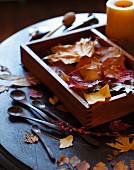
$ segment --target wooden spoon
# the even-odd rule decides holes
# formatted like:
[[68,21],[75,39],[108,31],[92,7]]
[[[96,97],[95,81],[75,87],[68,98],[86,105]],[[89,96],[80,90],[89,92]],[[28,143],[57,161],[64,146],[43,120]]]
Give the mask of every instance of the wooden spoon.
[[56,28],[52,31],[51,31],[41,38],[44,39],[50,36],[60,28],[63,26],[64,26],[68,27],[72,25],[72,24],[75,20],[75,13],[73,12],[69,12],[65,14],[63,20],[62,19],[62,24],[58,27]]

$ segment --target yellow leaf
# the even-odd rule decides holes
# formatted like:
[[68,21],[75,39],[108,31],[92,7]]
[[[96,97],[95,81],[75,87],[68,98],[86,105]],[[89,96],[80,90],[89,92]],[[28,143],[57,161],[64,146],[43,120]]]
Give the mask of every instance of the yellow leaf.
[[94,93],[92,93],[88,94],[84,93],[84,96],[89,105],[94,104],[98,102],[104,102],[105,101],[105,97],[106,98],[112,97],[111,96],[109,88],[109,86],[107,83],[105,86],[101,88],[98,92]]
[[71,64],[77,62],[79,62],[82,57],[85,56],[91,57],[94,53],[94,47],[95,41],[93,42],[89,40],[91,39],[85,38],[86,39],[82,38],[81,38],[79,42],[78,40],[74,45],[65,45],[59,44],[51,48],[51,50],[53,54],[49,55],[44,57],[43,60],[47,59],[52,61],[54,62],[61,61],[66,64]]
[[129,170],[128,166],[126,165],[125,165],[124,161],[120,161],[114,166],[113,170]]
[[76,70],[77,68],[85,81],[92,81],[99,80],[101,77],[100,63],[99,59],[95,56],[94,56],[90,58],[89,57],[85,58],[83,57],[78,64],[77,63]]
[[93,168],[93,170],[108,170],[108,167],[102,162],[98,162]]
[[119,137],[115,140],[117,141],[119,141],[114,144],[115,143],[108,143],[106,144],[112,147],[120,150],[120,152],[126,152],[130,150],[134,150],[134,139],[130,144],[129,137]]
[[72,141],[73,143],[73,136],[71,135],[67,136],[66,138],[60,139],[60,149],[66,148],[72,146],[73,145]]
[[109,88],[109,85],[107,83],[105,86],[101,88],[98,92],[104,95],[105,98],[110,98],[111,96]]
[[53,95],[53,97],[49,98],[49,102],[53,105],[55,105],[59,100],[57,96]]

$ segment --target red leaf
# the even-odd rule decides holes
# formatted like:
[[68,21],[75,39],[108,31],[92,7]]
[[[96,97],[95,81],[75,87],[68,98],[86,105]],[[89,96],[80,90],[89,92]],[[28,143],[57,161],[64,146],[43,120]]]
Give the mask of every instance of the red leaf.
[[29,93],[29,96],[32,98],[39,98],[43,97],[43,93],[40,92],[40,91],[33,89],[31,89]]
[[127,70],[124,65],[124,59],[123,57],[117,58],[119,57],[112,57],[114,58],[109,58],[105,60],[102,64],[102,70],[104,77],[112,79],[114,79],[118,82],[124,83],[125,81],[130,80],[132,79],[132,75],[133,71],[131,70]]
[[79,170],[88,170],[90,167],[89,163],[85,162],[87,161],[83,161],[79,163],[76,165],[76,168]]
[[68,75],[75,70],[74,66],[69,64],[70,65],[67,65],[62,62],[53,62],[55,63],[50,63],[49,65],[53,71],[55,71],[60,77],[61,75],[61,73],[66,73],[64,74]]

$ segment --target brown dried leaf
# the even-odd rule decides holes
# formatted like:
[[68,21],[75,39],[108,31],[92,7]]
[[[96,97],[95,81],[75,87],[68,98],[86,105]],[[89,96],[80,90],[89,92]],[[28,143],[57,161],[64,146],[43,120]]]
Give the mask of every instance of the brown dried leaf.
[[60,166],[65,165],[63,164],[68,164],[69,162],[69,158],[66,156],[62,154],[60,157],[60,160],[57,161],[57,165]]
[[27,87],[37,85],[41,83],[34,77],[23,77],[21,78],[16,80],[12,80],[10,81],[11,85],[18,86]]
[[3,91],[8,91],[9,89],[9,87],[4,85],[0,85],[0,93],[5,92]]
[[120,161],[114,166],[113,170],[129,170],[128,166],[126,165],[125,165],[124,161]]
[[10,81],[10,85],[20,86],[24,87],[37,85],[40,84],[39,79],[38,81],[35,77],[28,75],[27,75],[24,77],[16,75],[12,75],[5,74],[1,75],[0,74],[0,79],[6,80]]
[[81,162],[79,158],[75,156],[74,156],[70,159],[69,163],[73,166],[71,167],[76,167],[77,164]]
[[119,137],[115,140],[117,141],[119,141],[114,144],[115,143],[108,143],[106,144],[112,147],[121,150],[118,152],[126,152],[130,150],[134,150],[134,141],[133,139],[131,143],[130,144],[129,137]]
[[76,165],[77,170],[88,170],[90,168],[90,164],[85,161],[83,161],[79,163]]
[[93,170],[108,170],[108,167],[102,162],[98,162],[93,168]]
[[43,60],[47,59],[52,61],[53,62],[61,61],[66,64],[71,64],[77,62],[79,62],[82,57],[85,56],[91,57],[93,55],[94,51],[94,46],[95,42],[91,42],[90,39],[86,38],[81,38],[79,42],[78,40],[74,45],[62,45],[60,44],[51,48],[52,53],[54,53],[54,54],[44,57]]
[[29,93],[29,95],[30,97],[35,99],[38,98],[42,98],[43,97],[43,93],[35,89],[31,89]]
[[36,142],[38,142],[39,139],[38,136],[32,134],[27,131],[24,132],[26,132],[26,136],[24,140],[27,144],[28,143],[32,144]]
[[94,104],[98,102],[104,102],[106,98],[110,98],[111,96],[109,88],[109,86],[107,83],[105,86],[101,88],[98,92],[86,94],[85,92],[84,95],[84,96],[89,105]]
[[72,141],[73,143],[73,136],[71,135],[67,136],[66,138],[60,139],[60,149],[62,149],[72,146],[73,145]]

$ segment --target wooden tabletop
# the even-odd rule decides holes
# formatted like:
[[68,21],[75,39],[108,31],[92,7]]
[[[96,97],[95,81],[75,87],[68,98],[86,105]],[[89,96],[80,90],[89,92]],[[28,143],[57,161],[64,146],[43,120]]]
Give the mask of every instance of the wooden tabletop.
[[[55,164],[51,162],[41,142],[34,144],[28,144],[24,142],[25,135],[25,131],[31,132],[31,127],[32,121],[27,121],[20,119],[11,119],[8,114],[7,111],[8,108],[13,105],[19,105],[13,101],[10,97],[10,92],[15,89],[12,86],[9,90],[4,92],[0,94],[0,145],[1,143],[0,149],[1,153],[5,156],[9,163],[10,169],[16,169],[16,170],[20,169],[49,170],[58,169],[59,167]],[[13,75],[24,75],[25,71],[21,63],[20,50],[20,44],[26,43],[30,40],[29,33],[30,28],[38,28],[39,26],[43,26],[51,30],[56,26],[61,24],[63,17],[58,17],[56,18],[50,19],[36,24],[22,30],[18,32],[1,43],[0,48],[0,65],[7,66]],[[59,149],[59,140],[50,137],[44,134],[44,138],[46,141],[46,143],[51,149],[55,155],[57,160],[59,159],[61,154],[63,154],[69,157],[76,156],[80,158],[81,160],[85,160],[90,163],[92,168],[96,163],[100,161],[104,151],[110,150],[105,144],[106,138],[102,137],[94,137],[101,142],[101,147],[97,148],[93,147],[94,146],[89,145],[78,136],[76,134],[74,142],[73,147],[67,148],[63,150]],[[74,27],[86,18],[87,18],[88,14],[87,13],[83,14],[76,14],[76,23],[74,23]],[[106,14],[94,14],[98,19],[100,25],[105,25],[106,21]],[[45,95],[44,101],[49,95],[49,89],[43,85],[38,88],[43,89]],[[31,100],[28,96],[30,88],[23,87],[18,89],[20,89],[26,92],[29,102],[31,102]],[[51,130],[45,127],[39,125],[43,130],[51,132]],[[32,112],[27,108],[21,106],[27,113]],[[61,34],[63,30],[59,30],[55,35]],[[6,81],[0,80],[0,84],[2,84]],[[1,167],[7,166],[2,164],[2,162],[0,162]],[[131,123],[133,121],[131,118]]]

